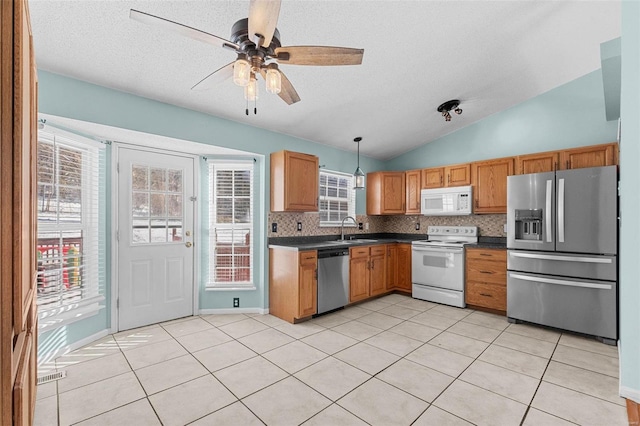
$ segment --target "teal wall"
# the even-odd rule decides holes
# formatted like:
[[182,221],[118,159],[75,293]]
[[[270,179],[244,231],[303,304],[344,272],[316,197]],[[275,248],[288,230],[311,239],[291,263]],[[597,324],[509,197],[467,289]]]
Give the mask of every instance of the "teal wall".
[[633,1],[622,1],[622,79],[621,102],[621,123],[620,165],[621,189],[620,208],[622,220],[620,232],[620,314],[619,318],[621,347],[620,353],[622,394],[640,403],[640,258],[639,254],[640,228],[639,214],[640,210],[640,36],[640,3]]
[[[606,122],[602,76],[601,71],[597,70],[527,101],[505,110],[390,160],[386,165],[388,170],[403,170],[467,162],[515,155],[611,142],[616,140],[617,122]],[[443,120],[441,126],[450,125]]]

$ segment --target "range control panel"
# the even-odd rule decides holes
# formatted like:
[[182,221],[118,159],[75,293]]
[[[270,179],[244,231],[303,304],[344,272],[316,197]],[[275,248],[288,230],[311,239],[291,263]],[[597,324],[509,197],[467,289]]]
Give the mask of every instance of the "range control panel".
[[429,226],[427,232],[429,236],[437,235],[466,236],[474,237],[477,236],[478,228],[474,226]]

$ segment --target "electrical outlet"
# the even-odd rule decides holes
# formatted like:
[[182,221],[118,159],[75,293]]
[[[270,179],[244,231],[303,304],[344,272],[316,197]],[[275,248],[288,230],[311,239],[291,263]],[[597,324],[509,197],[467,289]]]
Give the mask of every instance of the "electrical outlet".
[[415,225],[415,230],[420,230],[420,222],[416,222]]
[[367,223],[369,222],[365,223],[364,229],[367,230],[369,230],[369,223]]
[[503,226],[503,229],[505,233],[509,232],[507,230],[507,226],[506,222]]
[[297,222],[297,231],[302,231],[302,222]]
[[358,228],[359,230],[363,230],[363,223],[361,222],[358,223]]
[[239,298],[235,297],[237,298],[233,298],[233,306],[234,308],[238,308],[240,306],[239,302]]
[[273,233],[277,233],[277,223],[272,223],[271,226],[271,232]]

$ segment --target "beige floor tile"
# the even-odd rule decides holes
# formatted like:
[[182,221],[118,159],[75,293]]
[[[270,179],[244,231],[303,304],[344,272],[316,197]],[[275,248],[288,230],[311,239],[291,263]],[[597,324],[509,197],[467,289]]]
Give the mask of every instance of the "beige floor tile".
[[411,318],[409,321],[417,323],[441,330],[445,330],[455,324],[457,320],[439,315],[430,314],[430,310],[427,311],[422,313]]
[[44,426],[57,425],[58,413],[58,403],[57,396],[56,395],[38,399],[36,403],[34,415],[33,426]]
[[261,322],[255,320],[251,318],[247,318],[247,319],[222,326],[219,327],[220,330],[227,334],[236,339],[270,328]]
[[386,330],[403,322],[403,320],[401,319],[379,313],[380,312],[372,312],[371,314],[360,317],[356,321],[364,323],[372,326],[378,328]]
[[209,371],[213,372],[230,366],[258,355],[257,354],[243,345],[234,340],[216,346],[199,351],[193,353],[193,356],[205,366]]
[[271,327],[275,327],[281,325],[286,324],[287,322],[273,315],[267,314],[259,314],[261,315],[257,315],[250,317],[258,321]]
[[617,358],[607,356],[591,352],[562,345],[558,345],[553,355],[552,360],[582,368],[617,378],[619,374],[619,363]]
[[335,358],[329,357],[300,371],[294,375],[296,378],[310,386],[320,393],[333,401],[335,401],[366,381],[372,376]]
[[470,426],[470,423],[433,405],[431,405],[424,414],[420,416],[412,426]]
[[261,355],[291,374],[292,374],[327,357],[327,354],[299,341],[295,341]]
[[295,378],[290,377],[243,399],[244,404],[264,422],[268,425],[298,425],[316,414],[331,404],[331,401]]
[[175,319],[162,322],[157,325],[159,325],[163,327],[167,325],[175,324],[175,323],[192,320],[199,317],[197,316],[189,315],[191,316],[187,316]]
[[68,425],[114,409],[145,397],[145,394],[136,377],[132,371],[124,374],[72,390],[59,395],[60,425]]
[[498,394],[515,400],[524,404],[529,405],[537,388],[540,381],[532,377],[519,373],[481,361],[475,360],[462,374],[459,379]]
[[391,332],[383,332],[364,341],[366,343],[392,353],[401,357],[406,355],[424,344],[419,341]]
[[[69,366],[79,363],[118,353],[120,352],[120,348],[113,337],[114,336],[107,336],[90,344],[59,357],[54,361],[58,369],[63,369]],[[38,366],[39,372],[41,366]]]
[[379,328],[355,320],[337,326],[332,328],[333,331],[337,332],[357,340],[361,341],[371,337],[382,332],[383,330]]
[[464,382],[460,380],[457,380],[452,384],[434,401],[434,405],[446,411],[477,425],[486,425],[490,426],[499,425],[519,425],[524,416],[527,406],[512,400],[475,386]]
[[234,322],[243,320],[250,317],[244,314],[213,314],[211,315],[201,315],[200,318],[204,320],[217,327]]
[[169,340],[173,337],[163,328],[157,325],[150,326],[134,329],[121,332],[114,335],[114,337],[118,345],[122,349],[129,349],[155,343],[162,341]]
[[147,396],[207,374],[209,372],[191,355],[186,355],[136,370],[136,374],[147,394]]
[[549,361],[544,358],[518,351],[493,344],[486,349],[478,359],[501,367],[539,379],[541,378],[546,368]]
[[176,340],[172,339],[170,340],[164,341],[136,348],[128,349],[124,350],[123,353],[129,363],[134,370],[145,367],[174,358],[189,354]]
[[559,344],[600,354],[612,357],[618,357],[618,350],[617,346],[608,345],[596,340],[570,334],[571,333],[563,333],[559,340]]
[[261,354],[294,341],[295,339],[281,332],[271,328],[249,335],[237,340],[241,343],[257,353]]
[[397,303],[397,306],[405,307],[423,312],[434,307],[438,306],[437,304],[430,302],[417,299],[409,298],[407,296],[406,300]]
[[400,357],[365,343],[359,343],[333,355],[334,357],[343,361],[373,376],[390,365],[400,359]]
[[37,386],[36,389],[36,398],[37,400],[45,398],[56,395],[57,391],[57,381],[53,381]]
[[317,414],[303,424],[305,426],[365,426],[368,424],[336,404],[333,404]]
[[176,340],[190,352],[194,352],[234,340],[234,339],[216,328],[212,328],[199,332],[197,332],[182,336],[177,337]]
[[415,396],[427,402],[432,402],[449,384],[453,382],[454,378],[416,363],[402,359],[381,372],[375,377]]
[[429,310],[429,313],[433,315],[437,315],[457,320],[458,321],[466,317],[474,312],[474,311],[470,309],[460,308],[449,306],[443,305],[439,305]]
[[352,319],[356,319],[365,315],[371,314],[371,310],[365,309],[358,306],[352,306],[344,309],[345,310],[340,311],[342,315],[346,316],[348,318]]
[[105,413],[79,423],[77,425],[86,426],[118,426],[125,425],[150,426],[161,425],[159,420],[149,402],[146,398],[139,400]]
[[421,311],[412,309],[402,306],[394,305],[385,308],[379,311],[379,313],[392,316],[397,318],[406,320],[417,315],[421,313]]
[[443,331],[441,330],[424,325],[408,321],[406,321],[388,330],[388,331],[408,337],[422,342],[426,342],[430,340],[437,335]]
[[305,323],[293,324],[287,323],[273,328],[284,333],[296,339],[300,339],[325,330],[326,328],[320,326],[316,324],[309,322],[303,322]]
[[493,342],[496,338],[500,335],[501,331],[491,328],[485,327],[471,323],[461,321],[455,324],[447,330],[447,332],[454,333],[463,336],[489,343]]
[[445,331],[438,335],[428,342],[428,344],[452,351],[469,357],[476,358],[490,345],[488,343],[484,342]]
[[467,316],[461,321],[467,322],[486,327],[493,328],[497,329],[502,331],[507,328],[509,324],[506,317],[477,311]]
[[395,294],[391,294],[384,296],[383,296],[377,299],[378,300],[385,303],[396,304],[401,302],[405,302],[409,300],[412,300],[411,296],[410,296],[394,293]]
[[516,334],[505,332],[500,335],[494,342],[495,345],[506,347],[548,359],[552,355],[556,345],[552,343]]
[[619,380],[616,378],[565,364],[551,361],[543,377],[544,381],[548,382],[580,392],[609,401],[616,404],[625,406],[625,399],[618,396],[619,388]]
[[538,390],[531,405],[538,409],[562,418],[568,421],[584,425],[606,425],[610,426],[619,425],[628,425],[627,416],[625,407],[615,404],[584,394],[552,384],[543,381]]
[[525,419],[522,425],[525,426],[569,426],[574,424],[552,415],[533,408],[531,406],[528,411]]
[[186,321],[182,321],[163,326],[164,329],[175,338],[176,337],[183,336],[197,332],[203,331],[212,328],[212,324],[211,324],[204,320],[199,317],[193,317],[195,318]]
[[373,378],[339,400],[338,404],[365,421],[373,425],[410,425],[428,407],[427,403],[380,380]]
[[223,407],[231,404],[237,399],[216,379],[209,374],[199,378],[169,389],[149,397],[150,401],[164,426],[183,425],[198,419]]
[[67,377],[57,381],[58,385],[58,392],[61,393],[74,389],[131,371],[130,367],[122,353],[117,353],[89,361],[66,367]]
[[240,402],[236,402],[196,421],[197,422],[190,423],[190,426],[263,426],[263,423],[244,405]]
[[331,330],[326,330],[319,333],[314,334],[303,339],[301,341],[311,346],[328,354],[333,354],[359,342],[352,338]]
[[331,328],[344,323],[351,321],[352,319],[342,314],[342,310],[338,312],[336,312],[318,317],[311,320],[314,324],[327,328]]
[[270,362],[261,357],[255,357],[250,359],[218,371],[214,374],[237,398],[241,399],[280,380],[288,376],[287,373]]
[[517,334],[524,336],[546,341],[552,343],[558,343],[561,333],[556,331],[545,328],[541,326],[532,325],[526,324],[518,324],[512,323],[506,330],[507,332]]
[[358,307],[372,311],[378,311],[392,305],[392,303],[387,302],[380,300],[382,299],[377,299],[375,300],[366,302],[358,304]]
[[406,359],[436,370],[453,377],[460,375],[474,360],[473,358],[431,345],[428,343],[407,356]]

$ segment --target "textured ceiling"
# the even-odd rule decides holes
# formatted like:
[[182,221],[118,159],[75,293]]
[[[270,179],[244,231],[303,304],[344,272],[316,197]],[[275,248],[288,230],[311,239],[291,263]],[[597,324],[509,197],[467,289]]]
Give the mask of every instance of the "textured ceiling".
[[[362,66],[319,67],[285,65],[281,66],[303,100],[290,106],[261,88],[257,115],[245,116],[245,102],[241,88],[228,81],[207,92],[190,91],[192,86],[214,70],[234,60],[234,53],[144,25],[127,18],[131,7],[228,38],[234,22],[248,15],[249,1],[30,0],[30,6],[37,62],[39,68],[90,82],[316,142],[354,151],[353,137],[362,135],[361,153],[369,157],[389,159],[600,68],[600,43],[620,36],[620,1],[611,1],[343,1],[283,0],[278,25],[283,45],[323,45],[365,48]],[[460,98],[463,114],[446,123],[435,109],[441,102]]]

